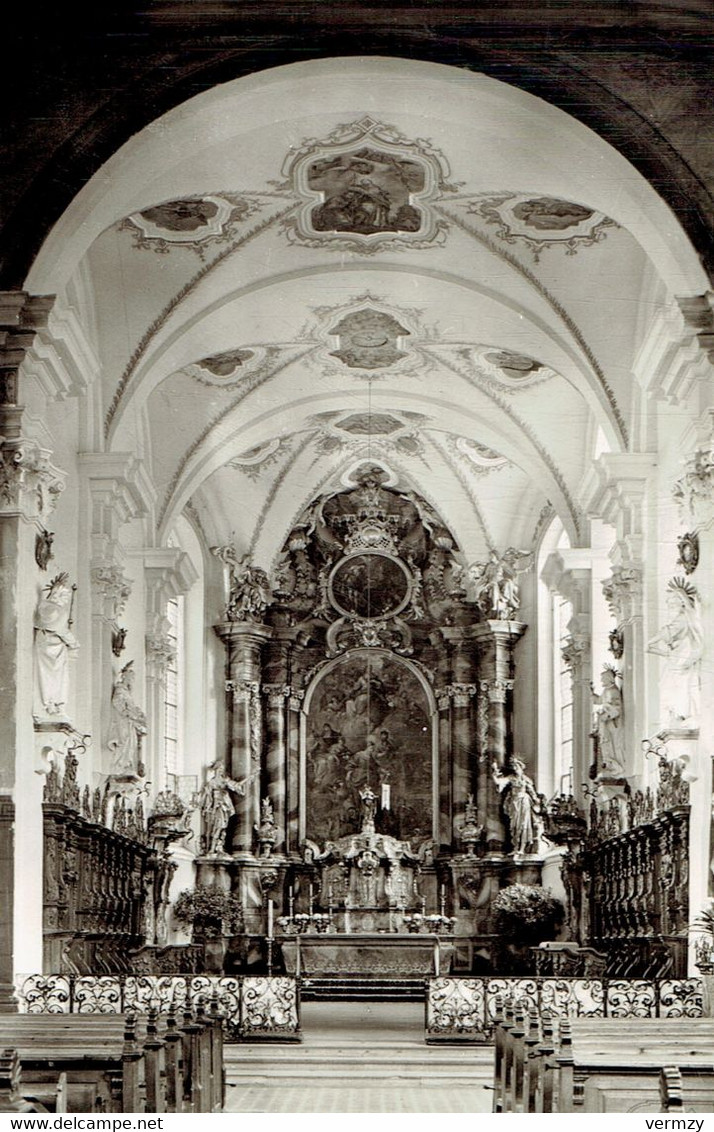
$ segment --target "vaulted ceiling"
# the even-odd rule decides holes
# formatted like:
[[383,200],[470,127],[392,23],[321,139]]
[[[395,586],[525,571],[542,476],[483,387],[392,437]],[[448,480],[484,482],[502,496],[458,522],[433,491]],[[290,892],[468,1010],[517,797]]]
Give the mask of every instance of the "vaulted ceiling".
[[347,483],[362,462],[381,463],[393,485],[420,493],[451,527],[468,562],[513,545],[527,550],[555,511],[574,545],[588,540],[582,485],[595,454],[630,448],[638,411],[631,372],[647,321],[663,294],[695,294],[704,289],[699,267],[671,211],[621,155],[561,110],[491,78],[438,65],[372,57],[323,60],[270,70],[217,87],[171,111],[132,139],[90,180],[54,230],[27,281],[32,290],[57,293],[80,310],[99,356],[104,445],[115,451],[134,451],[145,460],[153,483],[159,538],[165,538],[181,513],[189,517],[207,546],[230,541],[269,569],[295,519],[313,497]]

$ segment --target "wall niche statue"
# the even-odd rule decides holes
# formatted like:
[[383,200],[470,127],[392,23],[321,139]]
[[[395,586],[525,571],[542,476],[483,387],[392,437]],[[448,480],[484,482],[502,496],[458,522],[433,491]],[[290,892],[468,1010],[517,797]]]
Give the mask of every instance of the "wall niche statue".
[[649,642],[647,651],[667,658],[661,676],[664,705],[668,715],[667,723],[671,726],[697,727],[699,720],[700,704],[701,662],[704,646],[704,636],[698,591],[695,586],[683,577],[675,577],[668,583],[666,601],[668,621]]
[[133,691],[135,675],[133,661],[129,661],[121,670],[117,677],[113,687],[111,703],[111,718],[107,745],[112,757],[109,773],[119,777],[134,776],[143,777],[144,767],[141,758],[141,746],[143,738],[147,731],[146,716],[133,699]]
[[525,762],[514,756],[506,764],[502,773],[495,761],[492,766],[493,778],[502,796],[503,809],[507,822],[513,851],[516,856],[537,852],[538,840],[542,831],[542,810],[541,799],[532,780],[525,772]]
[[34,695],[33,714],[37,720],[64,718],[69,694],[69,653],[80,646],[72,631],[73,600],[76,587],[70,583],[68,573],[59,574],[44,587],[38,601],[34,619]]
[[602,691],[597,693],[591,684],[591,689],[595,706],[593,711],[594,725],[592,734],[597,743],[596,771],[610,777],[623,777],[627,774],[623,719],[623,700],[622,693],[617,681],[618,673],[612,665],[605,665],[601,674]]

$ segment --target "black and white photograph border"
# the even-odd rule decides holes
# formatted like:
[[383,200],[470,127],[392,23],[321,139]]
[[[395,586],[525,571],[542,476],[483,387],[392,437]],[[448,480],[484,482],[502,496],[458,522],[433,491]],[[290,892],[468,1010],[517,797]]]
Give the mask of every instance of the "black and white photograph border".
[[142,1128],[252,1117],[271,1130],[297,1118],[414,1127],[448,1113],[450,1125],[614,1113],[641,1128],[702,1127],[714,1112],[714,845],[711,736],[714,732],[714,102],[710,72],[714,15],[707,0],[539,4],[401,0],[390,5],[296,0],[148,0],[143,4],[29,6],[12,14],[2,76],[0,262],[0,1127]]

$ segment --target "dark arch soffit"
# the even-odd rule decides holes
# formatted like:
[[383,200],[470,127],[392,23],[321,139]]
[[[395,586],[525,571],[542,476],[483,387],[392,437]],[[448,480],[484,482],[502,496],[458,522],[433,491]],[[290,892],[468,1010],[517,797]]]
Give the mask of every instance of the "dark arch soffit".
[[[65,136],[30,181],[0,232],[0,289],[20,288],[47,234],[82,187],[125,141],[170,109],[219,84],[269,68],[312,59],[354,55],[383,55],[451,65],[483,73],[533,94],[564,110],[613,145],[637,168],[674,211],[711,276],[714,272],[714,198],[676,149],[630,105],[553,52],[527,46],[503,46],[468,40],[463,30],[450,34],[446,29],[374,31],[361,29],[357,40],[352,29],[321,29],[308,36],[304,24],[290,33],[245,36],[240,45],[228,46],[215,28],[181,42],[172,41],[169,49],[154,40],[137,43],[128,82],[124,56],[114,59],[111,43],[104,58],[104,91],[112,92],[92,112],[68,123]],[[633,48],[623,48],[624,60]],[[53,94],[49,80],[47,98]],[[23,129],[21,118],[14,129]]]

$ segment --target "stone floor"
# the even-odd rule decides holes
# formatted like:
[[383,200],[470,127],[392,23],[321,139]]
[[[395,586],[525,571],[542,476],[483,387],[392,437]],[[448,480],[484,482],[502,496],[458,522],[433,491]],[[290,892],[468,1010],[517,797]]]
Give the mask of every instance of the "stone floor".
[[424,1008],[422,1003],[311,1002],[302,1004],[302,1044],[237,1044],[226,1047],[227,1097],[225,1112],[306,1113],[483,1113],[491,1111],[492,1047],[427,1046],[424,1041]]

